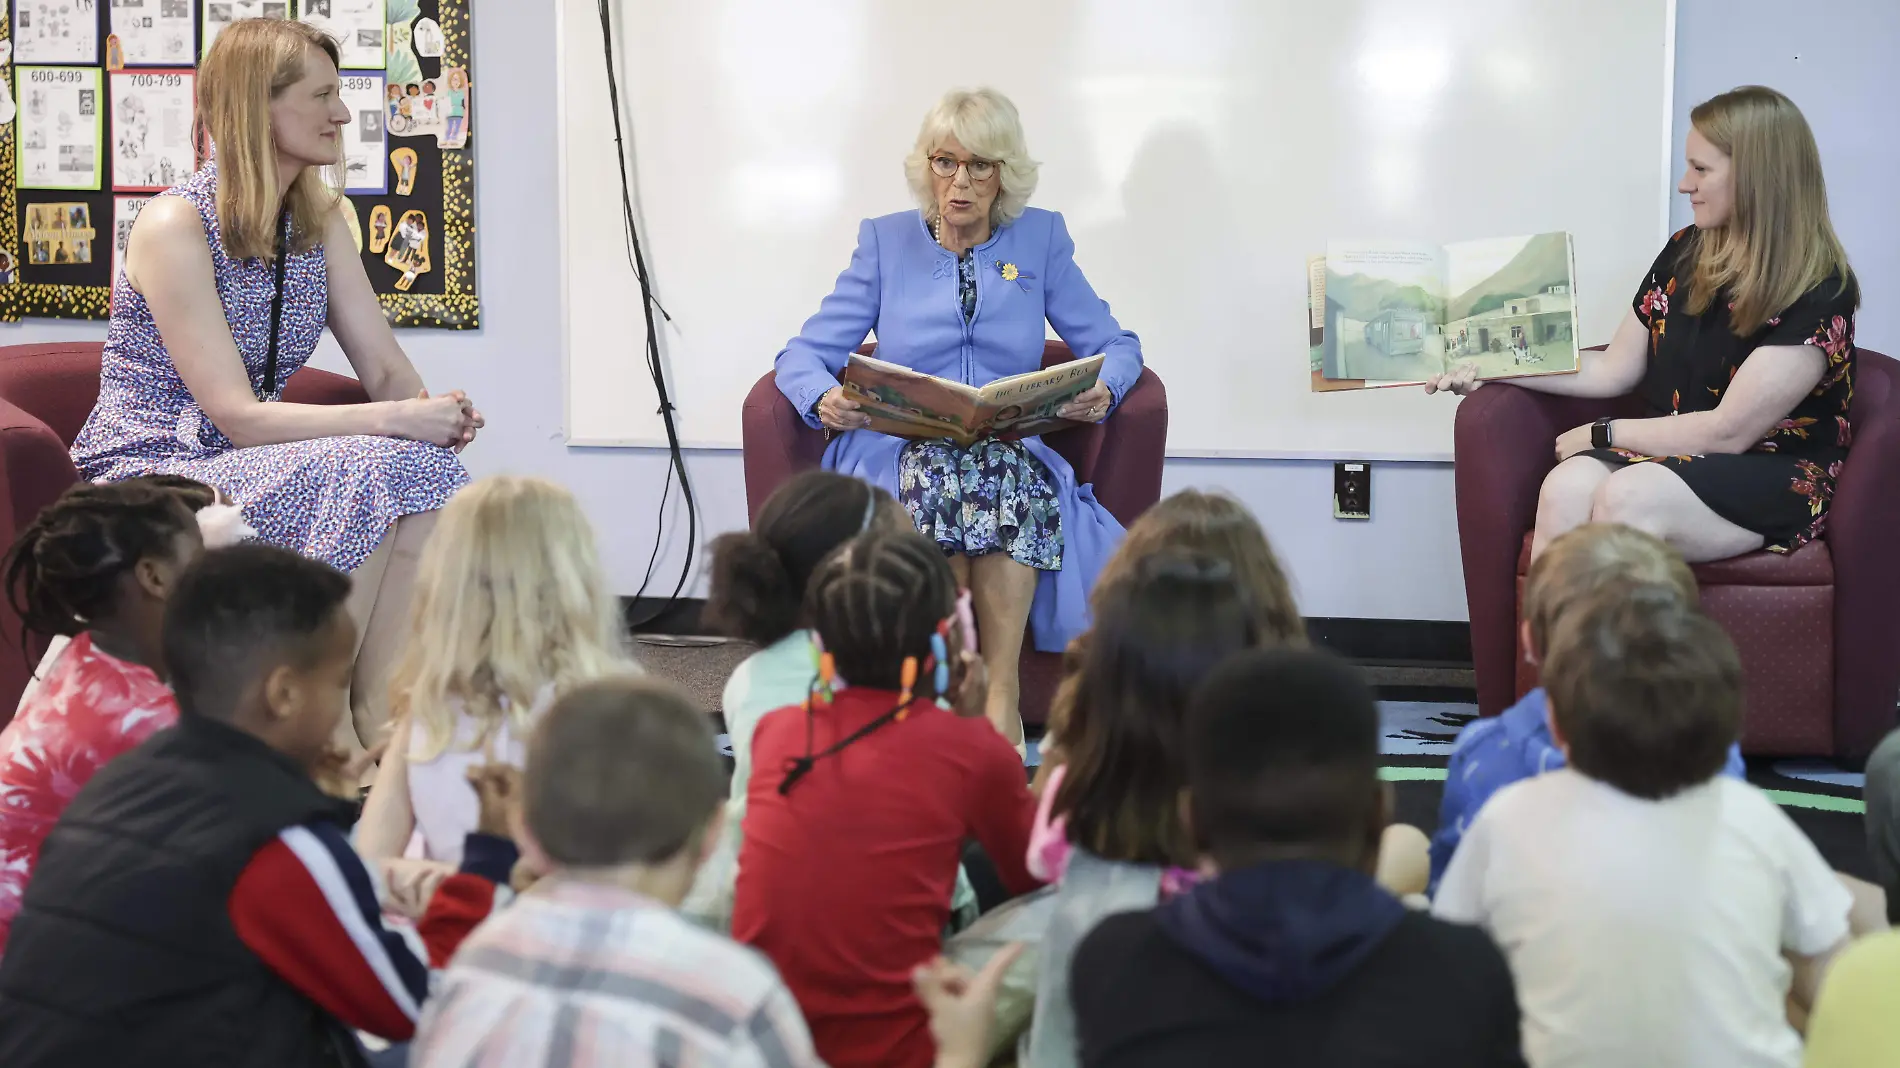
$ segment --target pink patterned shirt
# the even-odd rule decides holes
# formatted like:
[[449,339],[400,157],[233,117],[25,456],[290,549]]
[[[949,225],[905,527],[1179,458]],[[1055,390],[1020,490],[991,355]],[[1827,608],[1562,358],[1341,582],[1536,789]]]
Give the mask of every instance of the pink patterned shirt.
[[177,720],[178,710],[171,691],[150,668],[121,660],[95,648],[90,633],[81,633],[64,650],[0,736],[0,952],[3,948],[43,841],[73,797],[104,764]]

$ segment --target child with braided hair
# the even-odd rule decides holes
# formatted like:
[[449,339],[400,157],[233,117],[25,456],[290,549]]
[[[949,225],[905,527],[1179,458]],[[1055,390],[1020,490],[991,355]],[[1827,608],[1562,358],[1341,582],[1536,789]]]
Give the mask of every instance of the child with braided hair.
[[818,569],[807,590],[806,614],[825,652],[812,698],[767,714],[755,729],[733,916],[733,937],[763,951],[774,962],[804,1012],[820,1055],[834,1068],[931,1066],[934,1050],[926,1011],[913,991],[912,971],[938,955],[964,840],[979,841],[1012,894],[1035,887],[1023,861],[1035,807],[1018,754],[982,715],[986,684],[980,661],[967,646],[955,578],[937,545],[915,532],[874,529],[852,540]]
[[3,561],[7,594],[25,633],[71,640],[54,656],[0,738],[0,951],[5,942],[44,838],[72,798],[101,766],[177,719],[177,705],[164,680],[159,644],[163,609],[180,573],[202,552],[204,541],[195,513],[214,504],[216,494],[207,486],[177,478],[137,478],[113,483],[75,485],[23,530]]

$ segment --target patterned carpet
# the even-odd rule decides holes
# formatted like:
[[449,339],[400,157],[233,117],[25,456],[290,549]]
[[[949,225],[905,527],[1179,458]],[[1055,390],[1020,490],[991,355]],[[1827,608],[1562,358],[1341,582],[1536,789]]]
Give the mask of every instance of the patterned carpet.
[[[1811,839],[1835,869],[1863,878],[1872,878],[1865,849],[1862,791],[1864,776],[1842,770],[1822,760],[1777,760],[1752,758],[1747,761],[1747,778],[1780,804]],[[1395,784],[1397,819],[1428,830],[1435,827],[1449,753],[1458,730],[1477,714],[1474,703],[1382,700],[1384,777]]]
[[[1477,713],[1467,671],[1370,668],[1367,673],[1380,695],[1383,724],[1384,777],[1394,785],[1397,819],[1430,832],[1436,825],[1448,757],[1457,731]],[[1837,870],[1871,879],[1864,842],[1862,775],[1841,770],[1823,760],[1748,760],[1748,778],[1782,805]],[[680,683],[716,714],[724,680],[750,647],[732,643],[710,644],[689,639],[679,644],[658,644],[644,637],[636,653],[649,670]],[[1032,740],[1027,762],[1032,768],[1038,760]],[[722,749],[729,753],[725,736],[719,736]]]

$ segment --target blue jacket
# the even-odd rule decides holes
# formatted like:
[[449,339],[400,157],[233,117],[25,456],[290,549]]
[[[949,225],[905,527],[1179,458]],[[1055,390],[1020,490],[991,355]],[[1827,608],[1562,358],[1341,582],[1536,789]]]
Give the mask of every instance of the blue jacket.
[[[1554,743],[1549,725],[1545,690],[1539,686],[1497,717],[1474,720],[1460,732],[1450,757],[1438,825],[1430,843],[1431,891],[1435,890],[1460,841],[1488,798],[1509,784],[1567,766],[1566,756]],[[1743,779],[1745,770],[1738,745],[1732,746],[1721,774]]]
[[[921,212],[913,210],[862,221],[853,258],[817,311],[775,359],[777,387],[811,426],[820,426],[814,407],[825,392],[836,386],[849,356],[875,329],[880,359],[975,386],[1040,368],[1046,321],[1079,357],[1107,353],[1101,378],[1118,404],[1142,372],[1142,357],[1137,336],[1123,330],[1074,262],[1074,244],[1059,213],[1031,208],[971,252],[977,259],[977,304],[972,321],[965,322],[958,297],[955,256],[932,239]],[[1037,649],[1060,651],[1088,626],[1087,596],[1095,576],[1123,534],[1120,524],[1095,501],[1090,486],[1077,486],[1071,466],[1037,437],[1024,444],[1048,470],[1056,490],[1064,540],[1062,568],[1041,573],[1031,617]],[[824,456],[824,467],[865,479],[896,494],[901,439],[863,429],[834,437]],[[1014,280],[1005,279],[1003,265],[1014,266]]]

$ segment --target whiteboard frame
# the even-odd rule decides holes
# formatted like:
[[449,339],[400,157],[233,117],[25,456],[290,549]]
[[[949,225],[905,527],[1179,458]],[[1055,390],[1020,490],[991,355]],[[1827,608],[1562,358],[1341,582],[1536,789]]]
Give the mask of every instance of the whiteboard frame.
[[[559,228],[559,259],[560,321],[558,327],[563,382],[561,431],[567,448],[582,449],[671,450],[672,445],[663,437],[607,437],[575,436],[572,432],[572,313],[569,244],[571,210],[568,195],[568,123],[557,122],[557,224]],[[1664,0],[1659,214],[1655,244],[1659,249],[1671,233],[1670,219],[1675,187],[1674,105],[1678,0]],[[1448,450],[1405,449],[1382,451],[1277,449],[1182,449],[1164,447],[1164,457],[1188,459],[1351,461],[1451,464],[1455,454]],[[577,55],[571,48],[568,5],[577,0],[555,0],[557,71],[566,71]],[[679,449],[716,452],[743,452],[743,445],[681,439]],[[570,114],[567,81],[564,76],[556,78],[557,115]],[[636,220],[643,214],[639,188],[633,190]],[[662,362],[665,366],[665,337],[661,330]]]

